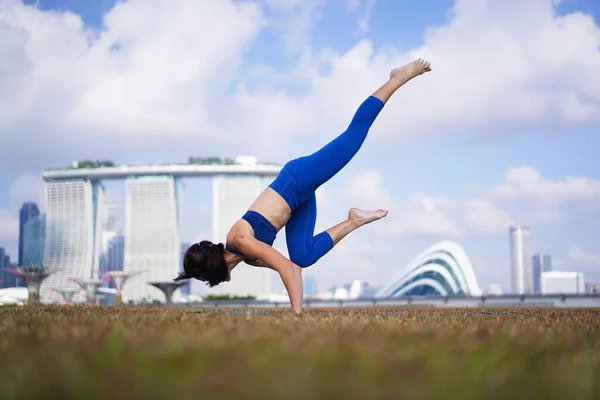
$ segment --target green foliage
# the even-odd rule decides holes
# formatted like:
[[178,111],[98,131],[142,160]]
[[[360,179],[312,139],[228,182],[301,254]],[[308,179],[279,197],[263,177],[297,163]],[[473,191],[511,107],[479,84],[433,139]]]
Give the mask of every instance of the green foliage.
[[230,165],[234,164],[234,160],[228,158],[210,157],[200,158],[199,156],[198,158],[194,157],[189,157],[188,160],[188,164],[205,165]]
[[600,311],[596,309],[566,309],[516,308],[507,310],[403,308],[335,308],[309,309],[297,316],[286,309],[269,309],[259,314],[245,308],[196,308],[220,312],[183,313],[188,308],[153,306],[38,306],[0,306],[0,398],[5,399],[161,399],[317,399],[545,399],[597,399],[600,392]]
[[79,169],[88,168],[110,167],[114,167],[115,165],[112,161],[106,160],[95,160],[97,161],[89,160],[82,160],[77,162],[75,168]]
[[209,295],[205,297],[202,299],[205,301],[230,300],[253,300],[257,298],[254,296],[247,296],[217,295]]

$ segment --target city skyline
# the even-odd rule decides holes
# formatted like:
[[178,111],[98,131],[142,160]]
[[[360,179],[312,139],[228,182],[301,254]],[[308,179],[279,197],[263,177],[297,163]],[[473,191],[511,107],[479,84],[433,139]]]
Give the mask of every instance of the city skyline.
[[[181,207],[183,203],[183,186],[178,177],[141,175],[136,178],[125,180],[125,186],[129,187],[125,211],[119,203],[103,202],[104,185],[97,181],[92,184],[86,180],[50,180],[46,190],[48,197],[60,199],[55,205],[67,209],[74,207],[73,201],[86,201],[86,196],[75,195],[71,200],[65,195],[64,184],[75,185],[88,184],[92,189],[93,205],[89,216],[75,215],[75,219],[96,219],[94,233],[94,260],[98,255],[98,262],[92,260],[90,270],[92,276],[101,278],[106,271],[141,272],[131,262],[131,254],[139,253],[145,260],[146,268],[150,259],[156,263],[157,271],[145,270],[145,274],[150,273],[150,280],[167,281],[179,271],[185,249],[182,242],[177,240],[180,230]],[[545,272],[556,272],[558,287],[566,282],[562,277],[573,273],[583,278],[581,271],[551,271],[551,255],[542,252],[531,255],[529,226],[515,225],[509,227],[509,244],[511,285],[507,293],[518,294],[544,294],[543,285]],[[218,174],[212,177],[213,194],[213,236],[217,237],[224,234],[239,214],[244,212],[246,203],[250,202],[271,182],[272,176],[265,179],[253,176],[228,178]],[[20,209],[20,221],[26,221],[20,229],[19,248],[27,264],[44,264],[46,226],[44,213],[40,214],[37,204],[33,202],[24,202]],[[203,290],[195,280],[187,288],[194,295],[222,294],[263,296],[271,292],[270,277],[262,271],[246,267],[233,284],[229,282],[211,290]],[[455,285],[463,285],[442,270],[456,262],[450,258],[439,264],[423,264],[422,279],[429,281],[436,276],[443,278],[439,283],[432,282],[429,287],[416,288],[410,292],[449,294],[453,291],[460,295],[463,291]],[[157,217],[169,218],[169,209],[174,213],[174,236],[176,245],[172,253],[157,253],[159,257],[149,257],[148,249],[163,248],[168,241],[156,240],[160,232],[166,233],[168,225],[157,224]],[[129,289],[131,300],[138,301],[148,297],[163,297],[147,285],[148,278],[139,276],[135,289]],[[446,257],[442,253],[455,258],[469,271],[474,270],[467,256],[459,245],[457,250],[448,250],[455,246],[451,243],[447,249],[441,251],[441,261]],[[58,228],[52,227],[47,231],[62,237],[64,225],[74,226],[72,222],[74,215],[54,213],[53,217],[60,221]],[[10,276],[2,282],[4,287],[15,286],[14,277]],[[7,254],[3,256],[5,266],[24,265],[23,263],[11,263]],[[581,278],[577,291],[595,282],[586,282]],[[135,241],[141,241],[148,248],[141,252]],[[129,240],[129,250],[125,252],[127,232],[134,241]],[[501,286],[493,282],[494,291],[503,291]],[[164,256],[174,256],[173,262],[165,262]],[[477,277],[470,272],[473,284],[478,285]],[[80,276],[67,268],[65,272],[73,276]],[[134,223],[135,218],[144,222],[144,226]],[[475,293],[488,293],[476,287]],[[65,286],[55,279],[54,286]],[[442,240],[435,246],[446,246]],[[156,241],[148,247],[148,239]],[[67,248],[76,243],[65,243]],[[249,157],[239,159],[247,162]],[[126,267],[126,252],[129,259]],[[65,275],[60,280],[70,279]],[[132,236],[133,230],[139,233]],[[51,254],[49,260],[56,256]]]
[[[506,292],[510,287],[510,257],[506,235],[509,225],[523,225],[531,227],[531,253],[551,253],[554,270],[584,272],[587,281],[600,282],[600,175],[595,154],[600,142],[600,83],[595,72],[600,68],[599,3],[575,0],[525,0],[517,3],[489,0],[441,1],[407,4],[389,1],[330,1],[250,2],[242,1],[186,2],[159,0],[143,8],[140,2],[42,0],[4,3],[0,8],[0,57],[9,61],[1,76],[9,82],[0,93],[0,137],[4,149],[0,164],[0,243],[15,261],[18,257],[19,209],[24,201],[36,202],[45,213],[43,169],[69,167],[75,159],[111,160],[118,164],[173,162],[186,163],[188,157],[230,157],[252,153],[264,162],[285,163],[288,159],[313,152],[345,128],[358,104],[385,80],[390,69],[419,56],[431,60],[433,71],[403,87],[384,108],[356,160],[317,193],[319,231],[342,220],[350,207],[390,209],[386,220],[355,232],[305,274],[314,275],[322,288],[354,278],[378,285],[422,250],[443,239],[457,240],[466,250],[482,288],[498,282]],[[183,179],[187,194],[181,224],[181,241],[192,243],[211,236],[212,196],[209,180]],[[105,182],[105,201],[125,204],[125,183]],[[285,250],[285,243],[278,237],[275,247]],[[156,56],[157,62],[146,62],[148,53]]]
[[[351,284],[334,284],[331,290],[312,294],[328,297],[328,292],[336,298],[356,298],[364,289],[379,297],[406,295],[466,295],[497,294],[504,292],[499,284],[491,284],[489,290],[481,290],[468,256],[458,243],[442,241],[419,254],[410,264],[402,267],[392,284],[385,287],[369,287],[369,283],[356,280]],[[586,281],[582,272],[552,271],[552,255],[541,252],[531,256],[529,226],[510,226],[509,231],[509,245],[512,285],[507,294],[538,295],[575,292],[580,295],[597,283]],[[244,203],[261,191],[271,181],[252,178],[225,179],[217,177],[213,182],[215,205],[213,222],[214,234],[218,236],[220,229],[226,229],[235,213],[228,212],[232,206],[243,213]],[[100,255],[99,270],[91,275],[102,278],[105,272],[116,271],[134,272],[131,267],[125,268],[125,237],[122,224],[123,212],[120,205],[115,203],[98,204],[104,210],[97,215],[102,222],[102,248]],[[0,247],[1,267],[24,265],[44,265],[43,254],[45,247],[45,214],[37,214],[26,222],[19,248],[23,250],[24,263],[12,263],[4,248]],[[214,290],[199,290],[199,284],[186,286],[185,295],[251,295],[260,297],[277,294],[270,290],[269,276],[257,273],[262,270],[248,269],[255,274],[242,277],[238,273],[238,280],[232,285],[223,285]],[[146,208],[169,192],[154,186],[163,182],[169,183],[169,178],[146,177],[142,179],[143,185],[131,192],[130,196],[141,189],[144,194],[139,199]],[[138,289],[125,291],[131,300],[139,301],[145,298],[162,298],[162,294],[155,293],[146,287],[148,279],[143,277],[136,285]],[[169,273],[173,276],[175,270],[181,270],[181,259],[173,264],[173,272],[168,267],[169,263],[159,262],[161,273]],[[137,210],[131,215],[146,216],[171,207],[164,205],[144,210]],[[12,287],[17,284],[13,274],[5,271],[1,287]],[[146,241],[157,235],[150,232],[165,228],[159,224],[153,227],[147,226],[143,230],[152,233],[146,239],[137,235],[136,240]],[[180,242],[178,246],[181,258],[190,244]],[[37,209],[37,204],[26,201],[20,209]],[[317,284],[314,276],[306,275],[306,283],[315,282],[308,287],[313,287]],[[150,247],[162,247],[165,243],[159,241]],[[183,193],[174,191],[173,198],[182,197]],[[131,226],[132,216],[126,219],[126,225]],[[129,212],[138,207],[127,205]],[[346,295],[341,295],[340,288],[344,288]],[[151,187],[159,190],[152,195]],[[172,209],[178,213],[179,204]],[[64,219],[59,214],[55,218]],[[196,290],[188,290],[194,285]],[[124,231],[132,231],[130,227]],[[141,289],[144,295],[139,295]]]

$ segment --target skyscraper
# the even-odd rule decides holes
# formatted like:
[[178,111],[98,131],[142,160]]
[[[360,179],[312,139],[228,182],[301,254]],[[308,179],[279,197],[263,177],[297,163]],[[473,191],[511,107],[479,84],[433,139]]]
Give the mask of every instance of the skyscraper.
[[[179,271],[183,273],[183,261],[185,254],[187,250],[191,245],[188,243],[182,243],[181,246],[181,261]],[[189,296],[191,292],[191,285],[192,287],[191,281],[189,284],[182,286],[179,290],[181,294],[185,296]]]
[[539,253],[534,255],[532,259],[533,275],[533,290],[535,294],[541,294],[541,281],[542,273],[551,271],[551,257],[549,254]]
[[117,235],[111,239],[108,245],[108,250],[106,254],[106,271],[123,271],[124,256],[125,250],[125,239],[123,235]]
[[112,239],[117,235],[123,232],[122,222],[122,218],[121,205],[114,203],[105,204],[104,211],[104,216],[102,238],[102,254],[105,255],[108,251],[109,244]]
[[19,225],[18,263],[18,265],[23,265],[24,261],[23,262],[24,241],[23,243],[24,230],[24,226],[27,222],[40,214],[38,207],[36,203],[28,202],[24,202],[20,210]]
[[16,276],[10,272],[4,270],[4,268],[8,268],[11,267],[10,257],[6,254],[6,250],[0,246],[0,280],[3,280],[3,282],[0,286],[5,288],[16,287],[19,280]]
[[[213,242],[224,242],[227,234],[233,224],[241,217],[256,198],[264,189],[266,182],[259,176],[214,176],[213,181]],[[231,272],[231,281],[222,283],[208,290],[209,295],[259,296],[270,293],[270,271],[266,268],[257,268],[241,263]],[[195,293],[195,287],[192,287],[192,292]],[[192,283],[197,286],[197,281]]]
[[510,240],[510,256],[511,270],[512,292],[516,294],[530,294],[533,290],[533,274],[531,262],[530,245],[530,231],[528,227],[524,226],[513,226],[509,228]]
[[180,221],[181,215],[181,187],[179,179],[171,176],[146,176],[137,178],[130,178],[126,180],[125,227],[125,243],[124,272],[143,272],[129,280],[124,289],[124,295],[129,299],[135,301],[150,299],[164,301],[164,293],[146,282],[172,281],[180,269],[181,259]]
[[25,223],[23,227],[23,247],[22,245],[23,252],[21,265],[43,265],[43,261],[45,242],[45,231],[46,223],[45,214],[41,214],[34,217]]
[[44,254],[44,266],[51,269],[58,269],[42,284],[40,294],[42,303],[62,301],[61,295],[52,289],[78,289],[78,285],[70,279],[83,279],[98,278],[101,243],[101,238],[104,188],[98,181],[82,180],[69,180],[46,182],[47,209],[46,216],[46,236]]
[[304,295],[306,296],[310,296],[314,295],[317,291],[317,283],[315,278],[311,276],[305,276],[304,278],[303,276]]

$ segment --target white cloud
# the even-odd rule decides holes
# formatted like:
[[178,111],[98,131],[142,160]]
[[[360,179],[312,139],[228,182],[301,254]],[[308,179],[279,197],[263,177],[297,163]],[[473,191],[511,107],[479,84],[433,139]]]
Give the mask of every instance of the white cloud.
[[395,207],[395,203],[392,197],[383,184],[383,177],[379,171],[372,169],[357,174],[351,177],[346,183],[344,190],[344,194],[347,200],[353,203],[355,207],[369,210],[386,209],[393,213]]
[[492,193],[496,198],[506,200],[517,200],[521,199],[530,200],[543,204],[547,204],[556,205],[568,202],[593,200],[594,201],[600,200],[600,181],[595,180],[583,177],[568,177],[564,179],[554,181],[550,179],[543,177],[539,171],[527,166],[511,168],[505,173],[505,181],[492,187]]
[[376,0],[346,0],[346,7],[347,11],[352,12],[357,12],[361,14],[357,20],[357,25],[361,33],[368,33],[369,27],[371,20],[372,12],[376,2]]
[[402,236],[411,235],[434,236],[449,238],[455,238],[461,235],[460,228],[454,220],[448,215],[447,211],[450,205],[449,199],[442,197],[435,197],[429,196],[423,193],[416,193],[409,196],[407,199],[402,201],[402,205],[398,215],[391,218],[385,222],[385,232],[389,234]]
[[18,218],[14,216],[14,214],[10,213],[5,209],[0,209],[0,240],[13,240],[18,238],[18,233],[19,223]]
[[509,226],[514,224],[515,222],[511,216],[507,211],[500,208],[491,201],[486,199],[474,198],[466,200],[465,205],[464,217],[463,222],[477,233],[488,234],[505,234]]
[[[514,126],[542,125],[548,128],[600,121],[600,52],[600,32],[592,17],[579,13],[556,17],[551,1],[525,0],[518,3],[487,0],[458,0],[449,23],[427,30],[423,45],[403,53],[392,47],[376,49],[370,41],[361,41],[345,53],[314,49],[307,44],[308,31],[318,22],[323,1],[271,0],[262,3],[235,1],[131,1],[118,3],[105,17],[105,29],[97,33],[86,29],[78,16],[67,12],[46,12],[14,2],[4,3],[0,13],[0,72],[4,78],[0,90],[0,136],[14,151],[1,161],[4,165],[25,165],[24,155],[38,167],[69,163],[72,159],[109,153],[127,160],[134,154],[141,159],[150,152],[179,160],[190,147],[210,146],[214,151],[249,152],[285,157],[293,151],[290,141],[301,137],[306,143],[323,133],[333,136],[346,126],[359,103],[385,81],[390,69],[422,55],[432,61],[435,71],[408,84],[391,102],[375,124],[379,135],[373,135],[373,146],[389,146],[417,133],[475,129],[485,133]],[[242,84],[256,70],[244,62],[244,55],[266,28],[301,50],[300,67],[291,71],[296,82],[306,83],[303,93],[248,88]],[[271,139],[281,146],[275,154],[261,144]],[[223,144],[232,139],[237,145],[233,149]],[[293,16],[293,24],[279,16]],[[359,3],[368,10],[370,1]]]
[[160,138],[174,144],[173,139],[181,135],[211,137],[213,133],[212,107],[225,102],[227,88],[238,76],[243,54],[265,23],[257,3],[222,1],[200,2],[162,0],[149,3],[138,0],[118,3],[104,18],[105,29],[97,34],[86,30],[78,16],[67,12],[45,12],[16,2],[0,11],[0,75],[4,77],[0,90],[0,129],[3,141],[16,151],[14,157],[3,160],[17,164],[25,153],[31,161],[37,158],[64,160],[65,153],[70,159],[110,150],[112,154],[118,153],[120,148],[147,149]]
[[[20,208],[24,202],[36,202],[41,213],[45,211],[45,195],[44,184],[41,175],[25,172],[18,177],[12,184],[8,190],[9,203],[7,207],[0,208],[0,240],[13,242],[18,241],[19,227],[19,212]],[[7,243],[0,243],[0,248]]]
[[600,254],[595,254],[587,251],[577,246],[573,246],[569,249],[568,254],[569,260],[573,267],[593,268],[595,269],[600,268]]
[[10,212],[17,213],[23,202],[36,202],[42,213],[45,208],[45,191],[44,182],[41,176],[41,173],[36,174],[25,172],[19,176],[15,182],[11,186],[9,190],[10,206]]
[[321,17],[320,11],[327,0],[266,0],[266,4],[270,7],[268,22],[269,26],[273,28],[276,33],[280,33],[288,51],[296,51],[301,50],[307,46],[307,39],[312,27],[314,27]]
[[563,218],[563,211],[557,205],[584,200],[597,205],[597,201],[600,197],[600,182],[584,177],[574,177],[556,181],[542,177],[538,171],[530,167],[508,168],[505,181],[486,187],[479,187],[472,191],[467,190],[463,196],[434,196],[421,192],[414,193],[404,198],[394,198],[385,187],[385,177],[378,170],[369,170],[352,176],[347,182],[344,190],[345,204],[355,206],[368,205],[364,208],[387,208],[391,212],[384,222],[387,233],[395,235],[428,235],[454,238],[467,235],[500,235],[505,234],[509,226],[517,223],[536,224],[557,222]]

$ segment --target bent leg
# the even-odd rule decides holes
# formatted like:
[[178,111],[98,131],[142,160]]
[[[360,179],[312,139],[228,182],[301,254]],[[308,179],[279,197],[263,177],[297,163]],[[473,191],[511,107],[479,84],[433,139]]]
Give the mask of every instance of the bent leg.
[[304,204],[294,211],[286,226],[286,239],[290,260],[301,267],[305,268],[314,264],[326,254],[346,236],[353,231],[364,225],[382,218],[388,214],[387,210],[365,211],[354,208],[349,211],[348,218],[344,221],[316,235],[314,233],[317,211],[316,198],[314,193]]
[[321,232],[315,236],[314,232],[316,221],[317,209],[315,193],[311,197],[293,212],[286,226],[286,241],[290,258],[291,261],[304,268],[312,265],[333,248],[334,244],[331,236],[326,232]]

